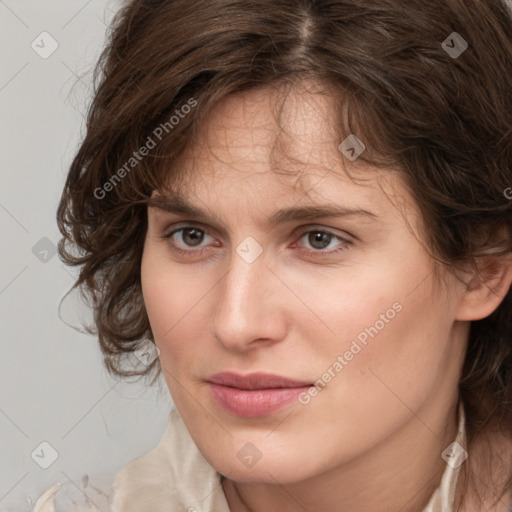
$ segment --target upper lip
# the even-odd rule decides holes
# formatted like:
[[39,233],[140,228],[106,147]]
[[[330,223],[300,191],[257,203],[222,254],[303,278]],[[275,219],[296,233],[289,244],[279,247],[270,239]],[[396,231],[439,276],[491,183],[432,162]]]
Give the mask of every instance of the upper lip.
[[311,386],[312,382],[296,380],[281,376],[272,374],[259,372],[243,375],[232,372],[221,372],[210,376],[206,381],[213,383],[240,389],[251,390],[277,388],[284,388]]

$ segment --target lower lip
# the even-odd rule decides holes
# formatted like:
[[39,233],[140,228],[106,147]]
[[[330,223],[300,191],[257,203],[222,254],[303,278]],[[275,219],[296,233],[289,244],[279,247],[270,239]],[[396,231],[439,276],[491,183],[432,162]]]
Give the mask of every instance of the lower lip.
[[212,383],[207,383],[212,394],[213,398],[220,407],[229,413],[239,416],[248,417],[258,417],[271,414],[281,409],[287,405],[297,400],[299,395],[308,390],[311,386],[296,387],[288,388],[277,388],[257,390],[244,390]]

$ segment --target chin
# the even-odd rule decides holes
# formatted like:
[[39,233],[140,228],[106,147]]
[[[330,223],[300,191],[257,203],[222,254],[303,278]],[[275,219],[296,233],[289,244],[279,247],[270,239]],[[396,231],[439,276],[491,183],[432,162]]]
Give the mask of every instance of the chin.
[[299,461],[291,457],[286,457],[282,460],[277,460],[273,457],[265,459],[264,453],[260,460],[251,467],[246,467],[237,459],[235,464],[232,460],[210,461],[210,464],[221,474],[233,481],[243,483],[291,484],[305,480],[313,476],[310,460]]

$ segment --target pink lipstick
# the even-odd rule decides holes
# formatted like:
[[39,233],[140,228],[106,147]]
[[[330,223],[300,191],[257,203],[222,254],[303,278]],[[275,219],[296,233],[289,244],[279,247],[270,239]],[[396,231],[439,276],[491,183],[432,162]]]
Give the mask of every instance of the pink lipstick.
[[287,405],[297,400],[299,394],[307,390],[312,384],[311,382],[294,380],[281,376],[264,373],[254,373],[242,375],[231,372],[222,372],[210,376],[207,380],[213,399],[224,411],[238,416],[249,417],[258,417],[271,414],[281,409]]

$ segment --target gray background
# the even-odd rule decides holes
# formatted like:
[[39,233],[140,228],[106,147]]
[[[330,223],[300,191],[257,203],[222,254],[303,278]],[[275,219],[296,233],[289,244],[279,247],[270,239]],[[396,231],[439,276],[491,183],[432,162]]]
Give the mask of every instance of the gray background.
[[[153,447],[162,435],[172,403],[163,378],[151,390],[141,381],[125,382],[108,376],[102,365],[101,357],[95,337],[78,332],[65,323],[80,326],[80,319],[90,317],[72,295],[64,301],[60,312],[66,323],[58,318],[58,303],[73,284],[76,270],[65,267],[52,252],[60,237],[55,220],[55,213],[67,170],[85,128],[83,117],[89,100],[92,68],[104,44],[106,25],[120,5],[118,1],[0,0],[0,36],[2,44],[0,74],[0,215],[1,237],[0,296],[1,355],[0,362],[0,512],[32,510],[31,505],[44,490],[58,481],[66,482],[70,479],[78,485],[83,474],[93,475],[118,470],[128,461]],[[45,470],[30,456],[43,440],[51,444],[58,453],[57,460]],[[57,49],[44,59],[31,46],[34,39],[42,52],[51,50],[51,40],[37,37],[46,30],[57,43]]]

